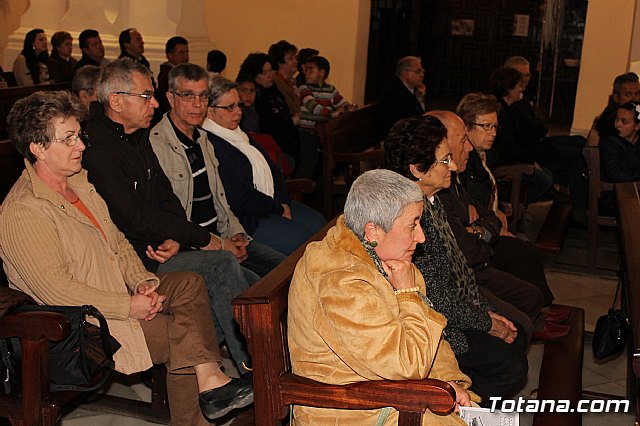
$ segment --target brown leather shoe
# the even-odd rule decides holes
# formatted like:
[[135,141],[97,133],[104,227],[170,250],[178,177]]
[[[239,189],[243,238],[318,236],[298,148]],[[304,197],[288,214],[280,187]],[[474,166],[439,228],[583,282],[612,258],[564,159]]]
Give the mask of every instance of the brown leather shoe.
[[539,331],[534,331],[533,340],[553,340],[558,339],[565,336],[569,333],[570,329],[570,325],[554,324],[556,323],[545,322],[543,330]]

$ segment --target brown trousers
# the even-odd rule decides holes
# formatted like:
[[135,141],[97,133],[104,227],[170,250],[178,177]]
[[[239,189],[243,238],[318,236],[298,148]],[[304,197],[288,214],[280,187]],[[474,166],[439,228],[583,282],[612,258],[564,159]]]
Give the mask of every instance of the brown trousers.
[[221,360],[215,327],[212,319],[208,293],[203,280],[199,275],[189,272],[174,272],[160,275],[158,294],[167,296],[163,309],[153,320],[140,322],[152,360],[156,364],[167,364],[167,388],[172,425],[210,425],[200,411],[198,399],[199,392],[193,366],[211,362],[221,364]]

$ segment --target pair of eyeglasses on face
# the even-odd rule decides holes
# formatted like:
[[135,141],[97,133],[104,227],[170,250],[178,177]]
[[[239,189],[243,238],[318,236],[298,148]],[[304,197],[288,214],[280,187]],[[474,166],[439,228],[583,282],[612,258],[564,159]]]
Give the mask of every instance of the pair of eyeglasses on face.
[[435,163],[438,164],[440,163],[443,164],[448,167],[452,164],[453,164],[453,154],[451,153],[449,153],[444,159],[440,160],[436,160]]
[[498,123],[473,123],[473,124],[482,128],[486,131],[491,131],[498,128]]
[[210,92],[203,92],[198,94],[188,91],[184,92],[180,92],[182,93],[175,91],[171,92],[175,95],[180,97],[183,101],[188,102],[193,102],[197,99],[204,103],[208,102],[210,96]]
[[417,69],[408,69],[408,71],[413,72],[417,74],[423,74],[425,73],[425,69],[421,68]]
[[241,102],[237,102],[237,103],[230,104],[225,106],[217,105],[211,105],[212,108],[222,109],[227,111],[228,112],[233,112],[239,108],[243,108],[245,103]]
[[151,91],[145,91],[141,93],[128,92],[124,91],[119,91],[114,93],[129,96],[130,96],[142,98],[145,102],[145,103],[149,103],[154,96],[154,93]]
[[74,133],[67,136],[63,138],[51,138],[49,141],[59,143],[64,143],[66,146],[71,147],[75,146],[80,139],[84,142],[87,140],[87,135],[84,131],[79,133]]

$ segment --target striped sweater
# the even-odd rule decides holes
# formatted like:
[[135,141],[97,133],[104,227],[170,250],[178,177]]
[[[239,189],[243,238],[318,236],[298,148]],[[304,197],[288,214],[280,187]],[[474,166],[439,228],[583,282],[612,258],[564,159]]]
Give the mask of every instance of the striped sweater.
[[321,122],[329,120],[332,112],[338,109],[347,103],[334,86],[329,84],[316,85],[312,84],[299,86],[299,96],[301,104],[301,119],[298,127],[309,129],[314,129],[317,122]]

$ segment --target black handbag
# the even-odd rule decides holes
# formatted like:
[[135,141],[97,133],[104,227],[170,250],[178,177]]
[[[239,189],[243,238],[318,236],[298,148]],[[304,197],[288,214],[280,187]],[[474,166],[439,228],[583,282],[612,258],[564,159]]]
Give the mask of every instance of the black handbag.
[[[110,335],[107,321],[97,308],[91,305],[75,306],[20,305],[15,309],[13,313],[43,311],[61,313],[70,320],[70,334],[63,341],[50,343],[49,357],[50,361],[50,391],[62,391],[66,390],[83,391],[92,391],[97,389],[105,383],[114,367],[113,355],[121,346],[117,340]],[[18,338],[0,339],[0,352],[2,360],[1,366],[5,369],[4,389],[5,393],[21,394],[20,386],[22,373],[21,358],[21,344]],[[88,315],[98,320],[99,328],[85,320]],[[102,370],[99,376],[97,370]]]
[[[620,353],[624,348],[626,342],[629,329],[629,324],[627,319],[622,312],[613,307],[609,309],[607,314],[602,316],[597,320],[593,335],[592,346],[595,359],[601,360]],[[619,282],[614,299],[614,305],[621,284]]]

